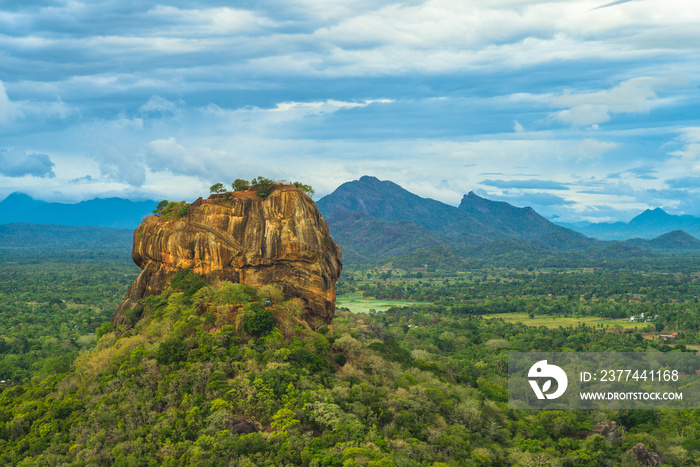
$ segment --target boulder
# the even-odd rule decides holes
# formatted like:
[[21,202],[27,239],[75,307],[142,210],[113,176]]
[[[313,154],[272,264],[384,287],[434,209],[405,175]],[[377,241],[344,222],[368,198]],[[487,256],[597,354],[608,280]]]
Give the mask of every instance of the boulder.
[[622,434],[618,428],[615,421],[609,421],[607,422],[601,422],[595,425],[591,429],[591,431],[604,437],[610,442],[612,443],[616,441],[622,437]]
[[643,443],[636,443],[631,449],[626,452],[632,454],[641,465],[648,466],[659,466],[663,465],[664,461],[663,457],[660,453],[649,451]]
[[119,307],[112,320],[115,325],[128,324],[125,313],[137,305],[139,299],[161,293],[169,286],[169,281],[179,270],[189,269],[200,275],[209,283],[228,281],[254,286],[278,284],[287,298],[300,298],[303,303],[306,321],[330,324],[335,311],[335,285],[342,268],[340,247],[329,237],[328,226],[311,198],[293,185],[275,185],[264,199],[254,191],[243,191],[211,196],[208,200],[200,198],[189,206],[186,216],[168,220],[156,215],[146,218],[134,233],[132,259],[143,270],[129,288],[125,302]]
[[258,426],[254,423],[250,421],[239,419],[231,419],[225,423],[225,427],[233,434],[247,434],[254,433],[259,431]]

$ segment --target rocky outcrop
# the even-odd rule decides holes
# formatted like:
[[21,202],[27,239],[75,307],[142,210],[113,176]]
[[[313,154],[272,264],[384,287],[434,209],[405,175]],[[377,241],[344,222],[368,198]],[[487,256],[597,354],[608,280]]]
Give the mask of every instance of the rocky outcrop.
[[128,290],[126,299],[114,315],[113,322],[117,325],[127,323],[125,313],[134,307],[141,298],[163,292],[176,272],[186,268],[204,277],[207,282],[228,281],[255,286],[274,284],[281,286],[286,298],[301,298],[305,305],[305,316],[308,321],[331,323],[335,309],[335,283],[342,269],[340,249],[328,234],[328,226],[310,197],[291,185],[275,185],[267,197],[263,199],[252,190],[212,196],[205,200],[201,198],[190,205],[186,216],[167,221],[157,215],[144,220],[134,233],[132,258],[142,271]]
[[622,434],[617,425],[616,421],[609,421],[607,422],[601,422],[593,426],[591,429],[592,433],[598,434],[606,438],[609,442],[614,443],[622,437]]
[[247,434],[254,433],[260,431],[257,425],[250,421],[238,419],[227,420],[224,424],[224,427],[232,434]]
[[643,443],[636,443],[632,448],[627,451],[628,454],[632,454],[638,463],[645,466],[659,466],[663,465],[664,461],[663,457],[660,453],[649,451]]

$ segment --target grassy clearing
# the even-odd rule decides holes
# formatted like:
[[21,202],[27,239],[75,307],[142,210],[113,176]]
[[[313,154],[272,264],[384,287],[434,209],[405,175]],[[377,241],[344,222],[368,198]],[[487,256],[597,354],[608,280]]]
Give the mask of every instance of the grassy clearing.
[[611,330],[619,329],[618,326],[623,329],[636,328],[642,329],[650,324],[644,323],[631,322],[626,319],[611,319],[598,317],[584,316],[559,316],[541,315],[530,318],[527,313],[501,313],[503,314],[483,315],[485,319],[500,318],[507,322],[521,322],[526,325],[531,326],[545,326],[549,328],[566,327],[575,327],[581,324],[591,327],[602,327]]
[[424,302],[400,300],[377,299],[367,298],[363,298],[362,293],[356,293],[352,294],[337,295],[336,299],[336,307],[343,307],[347,308],[354,313],[369,313],[370,309],[373,309],[377,311],[385,311],[394,306],[406,306]]

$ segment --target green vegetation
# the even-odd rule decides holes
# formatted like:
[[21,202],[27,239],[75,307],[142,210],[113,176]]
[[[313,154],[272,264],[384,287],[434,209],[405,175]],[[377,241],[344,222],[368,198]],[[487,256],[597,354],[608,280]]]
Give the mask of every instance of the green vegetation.
[[[260,176],[249,181],[242,179],[236,179],[231,185],[233,191],[245,191],[249,189],[255,190],[258,195],[263,198],[268,196],[273,185],[286,182],[280,182]],[[315,192],[311,186],[298,182],[294,182],[292,184],[309,196],[313,196]],[[210,192],[214,194],[225,193],[226,189],[224,183],[216,183],[210,187]]]
[[377,311],[385,311],[393,307],[402,306],[409,306],[418,303],[429,303],[427,302],[414,302],[402,300],[386,299],[381,299],[367,298],[361,293],[353,293],[336,296],[336,308],[343,308],[354,313],[368,313],[372,310]]
[[96,329],[110,321],[117,307],[122,303],[127,288],[138,272],[127,250],[50,250],[18,249],[14,250],[0,250],[0,342],[0,379],[18,383],[35,376],[43,376],[68,370],[79,353],[92,347],[96,340]]
[[696,271],[680,272],[676,260],[667,259],[666,271],[659,262],[644,272],[636,269],[585,268],[581,269],[538,269],[486,268],[458,273],[450,273],[422,268],[410,270],[345,268],[336,288],[339,305],[359,295],[376,300],[393,300],[429,302],[453,313],[478,316],[520,313],[528,318],[522,322],[532,324],[541,321],[530,321],[530,315],[539,320],[564,319],[592,323],[615,329],[615,325],[626,327],[639,327],[649,332],[658,331],[679,332],[678,342],[687,345],[700,344],[700,276]]
[[153,213],[154,214],[161,217],[165,220],[178,219],[187,215],[189,207],[189,205],[183,200],[179,202],[164,200],[162,200],[157,206]]
[[255,190],[260,197],[265,198],[269,193],[270,188],[275,184],[275,180],[269,179],[260,176],[251,180],[251,188]]
[[621,331],[625,329],[633,329],[648,330],[650,325],[640,322],[629,321],[629,319],[617,319],[588,316],[563,316],[541,315],[528,314],[523,312],[516,312],[514,313],[505,313],[490,315],[484,315],[485,318],[497,318],[509,323],[521,323],[530,326],[544,326],[551,329],[561,327],[576,327],[582,325],[597,328],[602,328],[608,330]]
[[306,194],[311,197],[315,194],[315,192],[311,186],[300,182],[294,182],[293,184],[300,190]]
[[[0,376],[13,382],[0,387],[0,465],[8,465],[415,466],[629,466],[638,465],[627,452],[637,442],[663,454],[666,465],[680,466],[700,464],[700,412],[647,410],[521,411],[507,408],[507,352],[572,351],[684,352],[699,345],[697,296],[700,275],[673,262],[648,268],[542,269],[482,268],[449,273],[431,268],[346,269],[337,287],[339,308],[331,327],[306,325],[299,301],[286,300],[274,284],[259,288],[225,282],[208,286],[190,270],[179,271],[164,294],[148,297],[134,310],[131,329],[114,327],[108,322],[137,271],[126,251],[82,252],[26,252],[0,250],[2,317]],[[342,310],[343,298],[392,305],[387,311],[357,314]],[[621,426],[618,440],[593,433],[592,426],[610,420]],[[679,334],[674,344],[643,338],[641,332],[656,331],[659,327]]]
[[171,287],[175,290],[183,293],[183,299],[186,303],[190,303],[193,295],[206,285],[206,283],[200,276],[188,269],[183,269],[176,273],[170,281]]
[[223,183],[216,183],[210,187],[210,193],[225,193],[226,189]]
[[[137,322],[134,330],[104,332],[93,351],[79,356],[72,369],[5,389],[0,395],[1,436],[0,463],[7,465],[223,465],[254,466],[302,465],[431,466],[532,465],[536,462],[574,466],[635,465],[626,451],[639,441],[663,453],[669,465],[685,465],[700,460],[700,430],[696,411],[520,411],[507,408],[507,355],[508,351],[555,350],[588,351],[651,351],[655,343],[627,334],[608,333],[585,325],[551,330],[449,312],[434,304],[395,308],[383,313],[360,315],[339,311],[328,336],[313,332],[298,321],[300,310],[294,300],[264,308],[259,289],[233,284],[200,287],[188,302],[184,292],[173,287],[148,301],[153,313]],[[597,422],[612,420],[625,427],[619,439],[611,441],[590,431]]]
[[241,179],[237,179],[232,183],[232,187],[234,191],[243,191],[248,190],[249,187],[250,189],[250,184],[247,180]]

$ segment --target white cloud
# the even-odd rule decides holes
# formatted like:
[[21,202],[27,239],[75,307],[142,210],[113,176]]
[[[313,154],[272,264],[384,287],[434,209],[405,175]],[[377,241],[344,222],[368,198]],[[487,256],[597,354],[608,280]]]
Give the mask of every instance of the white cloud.
[[41,177],[47,177],[51,178],[55,176],[53,169],[55,165],[49,156],[45,154],[28,153],[12,148],[0,148],[0,174],[9,177],[22,177],[26,176]]
[[22,117],[24,115],[22,113],[13,102],[11,102],[6,92],[5,86],[1,80],[0,83],[0,123],[8,123]]
[[166,171],[175,174],[198,177],[205,180],[234,175],[242,164],[234,152],[225,150],[201,147],[188,148],[181,144],[173,137],[165,139],[154,140],[146,144],[147,162],[151,171],[156,172]]
[[541,94],[515,93],[507,98],[515,105],[529,103],[563,109],[550,114],[550,119],[579,127],[588,127],[594,130],[598,130],[600,124],[610,121],[614,115],[623,114],[639,114],[648,113],[654,109],[663,106],[669,106],[675,104],[675,97],[659,97],[658,92],[674,91],[680,89],[690,89],[687,77],[679,74],[669,74],[659,77],[642,77],[634,78],[624,81],[612,88],[595,91],[575,91],[568,89],[558,94],[549,93]]
[[151,114],[174,115],[179,114],[180,110],[179,105],[172,102],[167,99],[160,96],[154,95],[143,105],[139,109],[140,113]]
[[362,102],[347,102],[331,99],[325,101],[303,102],[288,102],[278,103],[272,111],[277,112],[286,112],[299,110],[303,113],[311,113],[316,114],[320,113],[333,112],[342,109],[362,108],[374,103],[386,104],[394,102],[390,99],[384,99],[366,100]]
[[110,180],[136,187],[142,187],[146,181],[146,169],[143,161],[128,150],[125,144],[120,144],[116,145],[104,145],[99,151],[98,155],[100,171],[103,176]]
[[552,99],[552,104],[566,109],[555,113],[555,119],[578,126],[585,126],[607,122],[611,118],[611,114],[620,113],[639,113],[648,112],[658,99],[655,88],[665,84],[662,79],[644,77],[628,80],[611,89],[587,93],[575,93],[567,92]]
[[603,154],[619,147],[619,143],[614,143],[596,140],[594,139],[588,138],[582,141],[578,141],[577,144],[573,145],[573,149],[578,155],[576,162],[581,163],[589,161],[592,159],[600,159]]
[[175,27],[170,32],[179,36],[202,35],[206,36],[217,35],[230,35],[248,33],[258,33],[267,28],[272,28],[276,26],[276,22],[264,16],[259,15],[252,11],[227,7],[217,8],[189,9],[181,9],[170,6],[158,5],[147,12],[146,16],[156,21],[169,23]]
[[679,135],[675,140],[683,147],[669,153],[669,154],[675,157],[668,164],[676,169],[676,176],[681,177],[689,176],[689,172],[693,174],[700,174],[700,127],[687,127],[679,130]]
[[16,107],[27,120],[33,120],[37,119],[44,120],[64,120],[72,116],[79,114],[77,107],[69,105],[59,99],[52,101],[25,101],[17,102]]
[[[566,201],[608,206],[639,203],[641,191],[660,188],[669,177],[700,170],[700,137],[695,136],[696,81],[700,75],[697,45],[700,10],[693,0],[675,0],[660,8],[657,0],[630,1],[599,9],[607,0],[463,0],[367,0],[247,2],[247,7],[217,7],[222,2],[174,3],[69,0],[0,14],[2,59],[0,68],[11,97],[0,82],[0,122],[5,145],[16,146],[22,155],[50,154],[56,178],[38,180],[59,191],[61,183],[89,175],[100,183],[72,183],[66,191],[92,193],[103,185],[108,192],[141,193],[193,193],[214,182],[259,176],[305,180],[325,194],[348,180],[367,174],[391,179],[422,194],[457,204],[463,193],[478,187],[482,172],[504,172],[503,180],[547,178],[572,187]],[[593,177],[615,172],[632,188],[629,193],[616,186],[595,186],[600,191],[590,195]],[[656,180],[634,178],[626,169],[652,164]],[[665,73],[669,70],[685,74],[692,87]],[[559,202],[544,192],[542,203]],[[71,165],[68,159],[92,162]],[[540,175],[519,177],[518,171]]]

